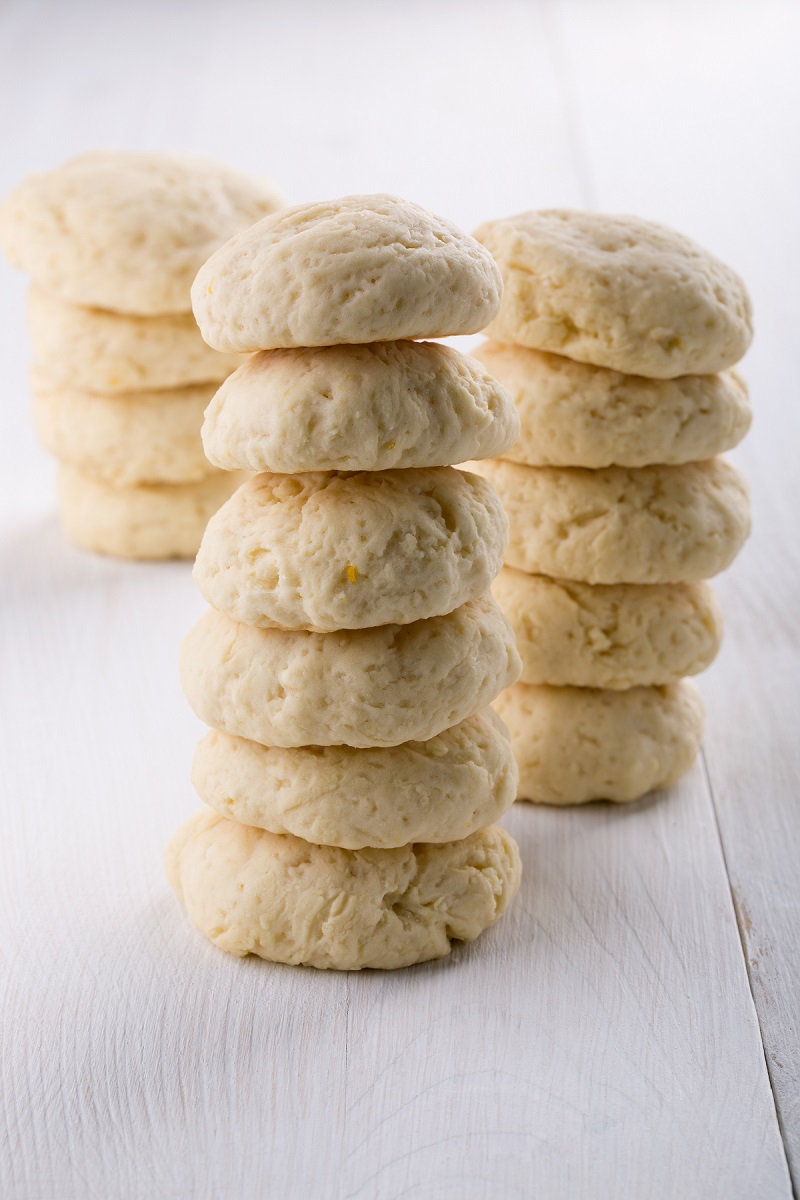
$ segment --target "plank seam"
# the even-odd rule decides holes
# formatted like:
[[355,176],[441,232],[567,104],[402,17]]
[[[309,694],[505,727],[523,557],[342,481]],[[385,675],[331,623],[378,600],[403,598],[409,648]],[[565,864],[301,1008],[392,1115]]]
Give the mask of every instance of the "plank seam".
[[793,1200],[799,1200],[798,1183],[795,1179],[792,1171],[788,1148],[788,1142],[768,1055],[748,957],[746,937],[736,893],[731,878],[714,791],[705,750],[703,747],[700,757],[704,779],[709,797],[729,893],[738,931],[748,986],[758,1027],[764,1060],[786,1164],[788,1178]]
[[541,11],[545,30],[552,47],[556,79],[559,85],[562,113],[582,204],[589,209],[597,210],[597,196],[587,139],[580,117],[572,67],[567,46],[567,39],[562,35],[559,25],[558,11],[559,7],[558,0],[540,0]]

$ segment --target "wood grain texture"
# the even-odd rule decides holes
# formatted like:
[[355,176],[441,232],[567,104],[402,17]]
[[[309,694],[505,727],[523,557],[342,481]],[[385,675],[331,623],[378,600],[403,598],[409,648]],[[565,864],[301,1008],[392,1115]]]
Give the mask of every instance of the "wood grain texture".
[[[501,926],[445,962],[395,974],[339,976],[228,959],[195,935],[165,884],[160,859],[171,832],[196,804],[187,775],[199,727],[179,692],[177,643],[203,607],[186,565],[143,566],[100,561],[65,545],[53,516],[52,467],[36,447],[27,415],[21,281],[4,267],[0,276],[0,339],[7,393],[0,457],[0,679],[4,717],[0,754],[0,1195],[18,1200],[280,1197],[284,1200],[514,1200],[640,1200],[783,1200],[792,1194],[752,996],[757,1005],[788,1146],[798,1137],[797,1004],[796,645],[792,605],[799,579],[791,538],[798,493],[789,459],[797,415],[789,403],[797,302],[782,283],[798,173],[783,151],[792,133],[788,68],[794,19],[788,6],[699,5],[678,20],[676,7],[505,2],[380,5],[156,3],[19,3],[0,8],[0,120],[6,122],[0,191],[29,171],[94,145],[185,147],[274,175],[292,201],[359,190],[398,190],[472,228],[481,219],[536,205],[593,203],[664,218],[705,240],[752,280],[761,331],[748,366],[760,418],[741,461],[753,481],[758,534],[721,587],[730,630],[722,661],[709,676],[708,778],[699,766],[676,791],[629,807],[563,812],[520,807],[508,817],[527,868],[519,901]],[[699,33],[722,39],[726,53],[711,56]]]

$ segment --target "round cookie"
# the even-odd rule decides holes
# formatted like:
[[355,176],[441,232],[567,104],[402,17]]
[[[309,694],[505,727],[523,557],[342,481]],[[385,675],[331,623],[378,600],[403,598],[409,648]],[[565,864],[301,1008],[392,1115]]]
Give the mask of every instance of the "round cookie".
[[58,486],[60,516],[66,534],[78,546],[98,553],[134,559],[194,558],[209,518],[243,478],[219,472],[193,483],[174,485],[148,485],[113,487],[82,473],[73,467],[64,465],[59,469]]
[[529,573],[594,583],[672,583],[708,579],[729,566],[746,540],[750,527],[748,492],[741,474],[722,458],[701,463],[637,468],[612,467],[594,471],[581,468],[531,467],[499,460],[466,464],[489,479],[498,490],[509,519],[509,540],[505,558],[506,564]]
[[35,363],[53,379],[71,388],[108,393],[165,389],[199,383],[220,382],[241,364],[242,356],[220,354],[205,343],[190,312],[146,317],[116,313],[69,304],[34,286],[29,293],[27,311],[29,332]]
[[199,271],[192,289],[193,309],[204,338],[219,351],[238,351],[430,338],[478,332],[500,309],[501,277],[489,253],[455,225],[400,197],[379,194],[348,196],[338,200],[301,205],[266,218],[222,246]]
[[214,393],[215,384],[160,391],[147,391],[109,395],[75,389],[51,380],[40,370],[32,373],[34,419],[39,437],[45,449],[59,459],[100,481],[119,487],[143,483],[187,483],[218,473],[205,457],[200,436],[204,412]]
[[654,380],[580,363],[556,354],[485,341],[473,354],[506,387],[513,398],[520,416],[521,432],[513,447],[501,456],[527,465],[578,466],[595,469],[613,465],[633,467],[703,461],[737,445],[750,427],[751,413],[746,385],[735,370],[715,375],[690,375],[668,380]]
[[32,175],[16,188],[0,209],[0,245],[12,265],[26,272],[38,285],[75,304],[145,315],[189,311],[191,282],[206,259],[226,240],[278,208],[281,203],[271,184],[210,161],[185,154],[122,151],[85,153],[50,171]]
[[664,685],[704,670],[716,657],[722,637],[722,612],[711,586],[703,582],[653,585],[597,585],[553,579],[504,567],[493,584],[493,593],[512,626],[523,665],[521,678],[524,683],[619,689],[643,685]]
[[450,465],[467,459],[499,456],[513,444],[520,427],[514,404],[496,380],[473,360],[442,344],[403,341],[362,345],[264,351],[254,355],[223,384],[209,408],[202,434],[207,456],[220,468],[289,473],[323,470],[379,470]]
[[191,779],[201,799],[221,813],[249,826],[295,835],[315,844],[357,849],[366,847],[393,848],[416,842],[439,843],[463,838],[499,819],[516,799],[517,769],[506,730],[492,709],[486,709],[426,741],[408,742],[392,748],[357,749],[346,746],[276,748],[211,730],[197,747]]
[[520,773],[518,799],[565,806],[600,799],[623,803],[635,800],[651,791],[673,785],[691,766],[699,752],[704,720],[704,707],[694,683],[684,681],[663,687],[635,687],[621,692],[586,688],[534,686],[518,683],[499,697],[494,706],[508,726]]
[[751,305],[745,286],[737,274],[694,241],[665,226],[635,217],[562,210],[542,210],[484,223],[474,236],[492,252],[503,276],[504,290],[501,310],[486,333],[497,342],[515,343],[631,374],[663,379],[689,374],[711,374],[735,363],[745,354],[752,337]]
[[300,475],[261,474],[244,484],[208,525],[197,558],[193,576],[206,601],[239,622],[266,627],[328,631],[407,623],[448,612],[485,592],[500,569],[507,531],[505,515],[493,487],[475,475],[446,467],[356,474],[309,473]]
[[166,874],[198,930],[222,949],[237,955],[252,953],[271,961],[329,969],[398,968],[448,955],[454,940],[471,941],[503,915],[519,887],[521,867],[517,845],[505,830],[494,824],[462,840],[438,845],[417,844],[395,849],[348,850],[311,844],[290,835],[281,836],[247,827],[206,810],[195,814],[175,835],[166,853]]
[[387,747],[410,741],[425,741],[481,710],[520,675],[520,662],[509,625],[489,594],[448,614],[409,624],[324,634],[258,628],[238,623],[211,608],[185,638],[180,653],[181,678],[188,701],[201,720],[218,730],[267,745],[283,747],[347,745],[357,747]]

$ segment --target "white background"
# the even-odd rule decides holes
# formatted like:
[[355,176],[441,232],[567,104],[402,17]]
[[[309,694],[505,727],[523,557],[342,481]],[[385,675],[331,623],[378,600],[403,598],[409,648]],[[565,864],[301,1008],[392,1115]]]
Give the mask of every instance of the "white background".
[[471,228],[488,217],[562,203],[663,219],[703,242],[743,273],[753,292],[758,336],[745,364],[757,419],[736,459],[752,481],[755,536],[718,588],[728,617],[724,653],[701,683],[710,711],[704,758],[678,789],[619,810],[597,805],[572,813],[519,807],[508,818],[526,862],[523,889],[512,913],[497,929],[445,962],[394,974],[333,975],[227,959],[192,932],[163,879],[160,855],[172,831],[197,805],[186,776],[199,727],[179,692],[177,644],[202,608],[186,564],[132,565],[94,559],[66,545],[54,519],[53,466],[37,448],[28,417],[22,278],[0,269],[0,343],[5,391],[0,449],[0,684],[2,688],[0,886],[0,1196],[14,1198],[413,1200],[774,1200],[791,1196],[786,1154],[800,1179],[800,883],[798,721],[798,360],[800,356],[798,185],[800,6],[788,0],[611,3],[570,0],[399,3],[101,2],[7,1],[0,7],[0,192],[31,172],[93,147],[190,149],[272,177],[292,203],[358,191],[395,190]]

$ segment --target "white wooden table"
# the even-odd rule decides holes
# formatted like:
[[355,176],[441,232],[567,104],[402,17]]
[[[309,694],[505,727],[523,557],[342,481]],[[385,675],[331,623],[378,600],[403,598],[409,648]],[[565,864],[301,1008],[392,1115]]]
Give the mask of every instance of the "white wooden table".
[[202,609],[187,565],[128,565],[91,558],[64,544],[54,517],[52,466],[36,446],[27,415],[22,281],[4,267],[0,276],[0,336],[4,381],[0,527],[2,731],[0,873],[0,1195],[6,1200],[213,1198],[307,1200],[783,1200],[800,1181],[800,816],[799,487],[800,247],[797,222],[800,8],[795,2],[613,3],[585,0],[294,4],[165,0],[98,4],[6,0],[0,10],[1,186],[91,146],[187,148],[273,175],[294,202],[362,190],[400,191],[471,228],[482,219],[545,204],[588,206],[664,219],[701,240],[742,271],[753,293],[759,332],[746,364],[757,414],[753,432],[736,457],[752,480],[755,537],[718,587],[728,616],[724,654],[701,682],[711,712],[703,760],[675,791],[622,809],[516,810],[507,819],[524,853],[525,881],[514,911],[495,931],[441,963],[394,974],[333,975],[226,958],[194,934],[163,880],[161,853],[172,831],[197,805],[186,776],[199,727],[181,696],[176,667],[178,641]]

